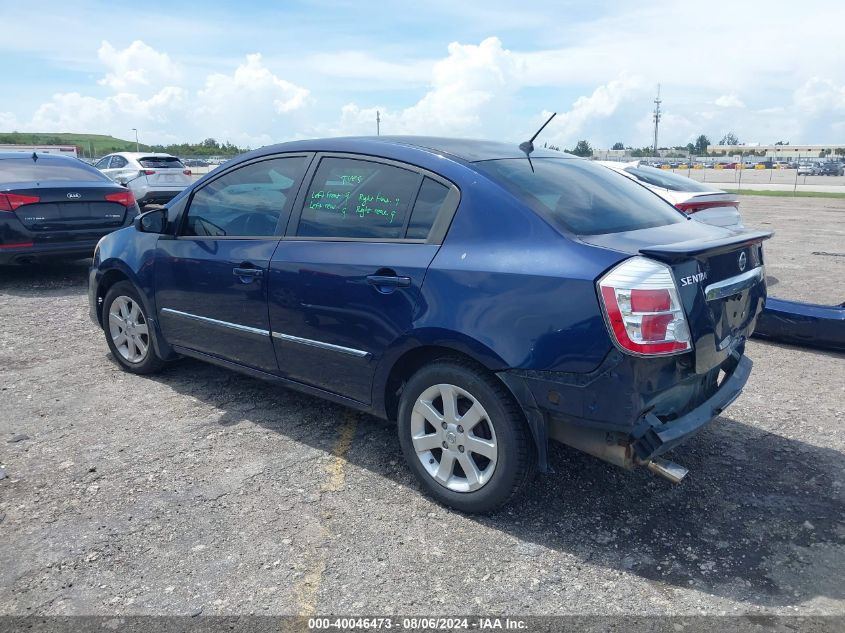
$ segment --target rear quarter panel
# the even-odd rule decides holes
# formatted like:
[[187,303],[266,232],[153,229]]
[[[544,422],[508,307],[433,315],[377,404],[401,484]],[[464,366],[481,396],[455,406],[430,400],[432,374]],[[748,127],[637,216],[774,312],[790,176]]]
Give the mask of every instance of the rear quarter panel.
[[486,178],[476,174],[472,181],[461,183],[462,199],[447,237],[429,269],[422,291],[422,301],[414,329],[425,337],[436,333],[442,339],[451,335],[456,346],[474,347],[483,355],[479,360],[492,370],[514,368],[585,373],[598,366],[612,347],[598,303],[594,282],[602,272],[625,257],[621,254],[577,243],[565,237]]

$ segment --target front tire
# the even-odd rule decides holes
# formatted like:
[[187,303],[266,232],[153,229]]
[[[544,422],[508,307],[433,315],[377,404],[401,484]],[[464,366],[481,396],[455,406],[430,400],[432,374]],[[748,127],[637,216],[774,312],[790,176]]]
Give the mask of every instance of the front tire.
[[104,300],[102,322],[107,343],[113,356],[125,371],[137,374],[149,374],[160,370],[164,364],[156,352],[154,341],[155,332],[152,325],[149,321],[138,291],[129,281],[115,283],[107,292]]
[[459,359],[444,359],[423,367],[406,384],[400,401],[398,427],[400,443],[407,462],[427,494],[444,504],[467,513],[489,512],[507,503],[519,495],[533,476],[536,464],[532,439],[523,413],[508,390],[484,369]]

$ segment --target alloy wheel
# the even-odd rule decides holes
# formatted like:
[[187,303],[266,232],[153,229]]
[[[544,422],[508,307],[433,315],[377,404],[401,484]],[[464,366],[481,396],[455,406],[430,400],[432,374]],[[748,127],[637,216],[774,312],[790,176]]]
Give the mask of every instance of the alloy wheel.
[[471,492],[479,489],[489,482],[495,470],[498,457],[497,440],[493,424],[481,403],[471,394],[462,388],[449,384],[437,384],[426,389],[416,400],[411,415],[411,439],[418,458],[429,475],[439,484],[452,491],[459,492]]
[[143,362],[149,352],[150,339],[148,325],[141,306],[131,297],[122,295],[115,298],[109,309],[109,332],[116,350],[128,362],[137,364]]

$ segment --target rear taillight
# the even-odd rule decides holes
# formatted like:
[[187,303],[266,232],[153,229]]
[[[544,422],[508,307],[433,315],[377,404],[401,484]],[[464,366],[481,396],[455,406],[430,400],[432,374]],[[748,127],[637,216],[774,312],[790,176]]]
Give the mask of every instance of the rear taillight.
[[127,191],[118,192],[106,195],[104,199],[110,202],[115,202],[127,207],[133,205],[136,201],[133,193],[127,190]]
[[0,193],[0,211],[11,212],[24,205],[38,203],[41,199],[37,196],[25,195],[10,193]]
[[192,175],[192,171],[189,169],[184,169],[183,172],[183,174],[187,176],[191,176]]
[[660,355],[680,353],[691,349],[689,328],[670,268],[663,264],[641,257],[632,257],[614,268],[598,281],[598,290],[610,331],[617,345],[625,351],[640,355]]
[[705,209],[720,207],[731,207],[738,208],[740,202],[736,201],[716,201],[700,202],[689,201],[675,204],[677,209],[687,214],[692,214]]
[[143,169],[145,170],[140,170],[140,175],[144,175],[146,176],[153,175],[157,172],[155,170],[147,169]]

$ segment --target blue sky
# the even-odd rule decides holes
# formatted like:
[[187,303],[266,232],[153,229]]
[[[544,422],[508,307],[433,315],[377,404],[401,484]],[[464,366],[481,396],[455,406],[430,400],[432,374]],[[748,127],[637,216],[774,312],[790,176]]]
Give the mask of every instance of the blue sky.
[[0,45],[5,93],[0,105],[0,130],[98,132],[129,139],[135,126],[145,142],[166,142],[215,138],[253,147],[300,137],[374,133],[376,109],[381,112],[383,133],[437,134],[521,140],[555,110],[559,113],[544,139],[569,148],[584,137],[598,148],[619,141],[636,147],[651,144],[651,112],[656,84],[661,82],[664,113],[660,145],[685,144],[705,132],[714,142],[731,130],[744,142],[841,143],[845,140],[845,67],[840,49],[845,3],[823,2],[549,2],[466,2],[437,0],[421,3],[383,1],[105,3],[92,1],[20,3],[0,0]]

